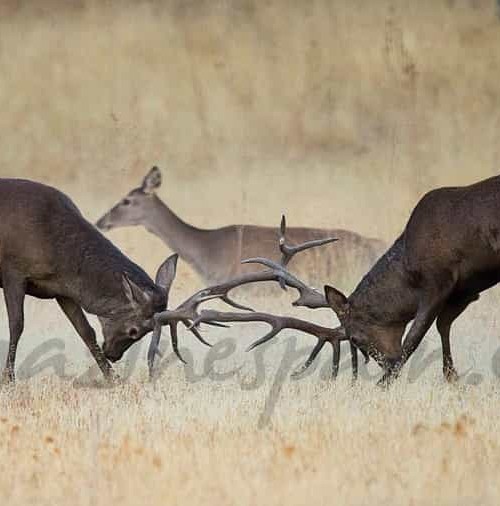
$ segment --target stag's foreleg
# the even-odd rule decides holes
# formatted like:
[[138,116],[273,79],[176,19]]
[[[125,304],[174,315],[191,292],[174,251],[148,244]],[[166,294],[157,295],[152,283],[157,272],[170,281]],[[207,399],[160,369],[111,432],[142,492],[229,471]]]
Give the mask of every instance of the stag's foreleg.
[[15,362],[18,344],[19,340],[24,328],[24,303],[26,284],[26,280],[16,272],[3,268],[2,271],[2,283],[9,322],[9,334],[10,332],[9,346],[5,368],[2,375],[2,383],[8,383],[15,381]]
[[89,323],[81,307],[72,300],[65,297],[58,297],[57,301],[62,310],[86,345],[94,358],[106,379],[111,380],[116,379],[112,367],[99,346],[96,339],[96,335],[94,330]]
[[468,297],[456,300],[448,301],[437,318],[436,325],[441,337],[443,360],[443,373],[446,380],[450,382],[454,382],[458,380],[458,375],[454,366],[451,353],[450,340],[450,330],[453,323],[468,306],[479,298],[479,294],[475,294]]
[[388,386],[399,374],[403,366],[408,360],[419,345],[432,324],[440,313],[447,299],[452,291],[454,283],[450,283],[447,285],[440,284],[439,289],[423,292],[421,298],[421,302],[410,329],[407,334],[402,347],[401,355],[396,358],[390,358],[386,360],[386,372],[379,382],[382,386]]

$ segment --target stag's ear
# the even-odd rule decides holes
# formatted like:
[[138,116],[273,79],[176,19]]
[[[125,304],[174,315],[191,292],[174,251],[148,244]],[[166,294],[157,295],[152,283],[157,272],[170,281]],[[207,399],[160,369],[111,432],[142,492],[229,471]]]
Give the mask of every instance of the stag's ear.
[[136,284],[124,273],[122,276],[122,285],[126,296],[129,301],[133,306],[138,307],[142,307],[150,302],[152,297],[151,293],[142,289]]
[[329,285],[325,285],[324,289],[326,298],[330,306],[336,314],[342,323],[346,315],[349,307],[349,303],[347,298],[340,291]]
[[145,193],[149,194],[153,194],[156,189],[160,187],[162,182],[162,178],[160,169],[155,165],[148,173],[145,177],[142,183],[141,190]]
[[164,290],[166,299],[166,303],[168,303],[168,299],[171,286],[176,274],[177,264],[178,258],[178,254],[174,254],[169,257],[162,263],[158,269],[156,274],[155,281],[156,285]]

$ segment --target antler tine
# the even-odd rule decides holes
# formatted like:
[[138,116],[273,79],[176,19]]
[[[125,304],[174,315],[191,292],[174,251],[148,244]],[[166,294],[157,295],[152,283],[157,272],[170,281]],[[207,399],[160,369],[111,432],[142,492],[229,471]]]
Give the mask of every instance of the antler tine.
[[318,339],[318,343],[314,348],[305,363],[294,375],[302,374],[313,362],[325,344],[329,341],[334,347],[334,351],[341,340],[348,340],[341,326],[333,329],[321,326],[311,322],[291,317],[284,317],[262,312],[244,313],[227,313],[211,310],[204,310],[193,323],[194,327],[201,323],[214,322],[261,322],[266,323],[271,326],[271,331],[250,345],[247,351],[252,350],[275,337],[280,332],[285,329],[294,329],[314,336]]
[[222,296],[221,295],[220,300],[224,302],[228,305],[241,310],[252,312],[254,311],[251,307],[247,306],[245,306],[234,301],[229,297],[226,295],[227,296]]
[[307,307],[313,309],[330,307],[324,295],[317,290],[307,285],[292,274],[280,264],[267,258],[256,257],[254,258],[246,259],[241,262],[245,264],[252,263],[263,265],[269,268],[276,278],[283,281],[286,285],[295,289],[299,292],[299,298],[292,303],[293,306]]
[[300,376],[310,367],[326,343],[326,340],[319,340],[315,346],[307,359],[303,365],[293,373],[291,377],[296,378]]
[[337,238],[329,238],[313,240],[296,245],[291,245],[286,242],[286,219],[285,215],[282,215],[280,230],[279,247],[282,254],[280,263],[284,267],[286,267],[293,257],[296,254],[311,248],[314,248],[334,242],[338,240]]
[[[147,358],[149,374],[150,379],[152,379],[154,374],[154,363],[156,355],[162,356],[163,355],[159,348],[159,344],[161,336],[162,328],[161,324],[157,323],[154,328],[148,351]],[[172,346],[174,352],[181,362],[187,365],[187,363],[180,353],[178,347],[178,338],[177,327],[178,321],[171,321],[169,324]],[[203,343],[209,346],[212,346],[202,338],[197,331],[190,329],[199,339]]]
[[171,322],[169,326],[170,328],[172,347],[174,352],[179,359],[182,363],[187,364],[186,360],[182,357],[178,348],[178,344],[177,323],[179,322]]
[[212,347],[212,344],[211,344],[204,339],[201,335],[198,329],[193,327],[190,323],[189,320],[182,320],[182,321],[184,325],[200,342],[208,347]]
[[150,380],[153,378],[154,364],[155,358],[157,354],[161,357],[162,353],[159,349],[159,344],[161,336],[162,328],[160,325],[155,325],[148,350],[147,356],[147,360],[149,375]]

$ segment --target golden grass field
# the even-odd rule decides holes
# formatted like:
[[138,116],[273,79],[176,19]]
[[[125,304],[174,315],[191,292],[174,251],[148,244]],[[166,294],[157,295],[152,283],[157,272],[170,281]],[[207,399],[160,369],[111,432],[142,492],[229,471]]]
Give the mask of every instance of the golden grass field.
[[[165,169],[160,196],[187,221],[208,228],[233,223],[277,224],[280,214],[286,211],[290,225],[349,228],[390,242],[400,232],[419,196],[435,186],[465,184],[499,173],[500,155],[500,21],[495,0],[355,0],[291,2],[284,0],[187,1],[5,0],[0,1],[0,177],[26,177],[52,184],[69,194],[92,222],[135,185],[154,163]],[[288,378],[314,340],[287,333],[262,352],[246,354],[242,349],[263,332],[261,325],[206,332],[216,349],[209,351],[184,333],[181,338],[184,356],[191,357],[187,368],[169,355],[156,382],[147,382],[144,357],[147,342],[133,348],[116,369],[127,379],[115,388],[104,388],[85,375],[93,362],[53,302],[27,301],[25,331],[20,346],[16,387],[0,390],[0,503],[12,505],[210,504],[497,505],[500,499],[499,468],[500,341],[499,292],[496,288],[475,303],[454,326],[452,348],[462,380],[458,386],[445,385],[441,376],[439,339],[433,329],[398,383],[387,393],[376,388],[377,367],[369,363],[358,385],[351,388],[347,353],[337,385],[326,381],[331,350],[324,351],[317,371],[297,382]],[[109,232],[109,237],[151,274],[170,251],[144,230],[131,228]],[[202,285],[198,277],[182,263],[171,295],[174,304]],[[290,294],[279,300],[258,299],[262,310],[287,311]],[[8,331],[3,301],[0,307],[0,359],[5,354]],[[333,325],[331,312],[299,314]]]
[[498,388],[496,382],[471,389],[445,387],[437,381],[398,385],[389,395],[365,384],[352,390],[345,381],[333,388],[313,382],[286,386],[270,427],[256,431],[257,415],[263,404],[265,387],[255,392],[244,392],[232,385],[186,384],[177,372],[155,386],[138,381],[110,390],[74,389],[67,383],[50,377],[17,384],[15,392],[1,392],[0,444],[0,485],[4,504],[123,504],[367,504],[416,505],[497,504],[500,491],[496,471],[500,461],[497,408]]

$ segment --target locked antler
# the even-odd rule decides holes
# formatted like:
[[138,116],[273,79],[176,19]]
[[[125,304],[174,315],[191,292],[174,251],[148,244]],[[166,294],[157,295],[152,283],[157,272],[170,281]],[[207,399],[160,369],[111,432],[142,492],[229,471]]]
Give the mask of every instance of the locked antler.
[[[291,260],[296,254],[306,250],[328,244],[339,240],[336,238],[330,238],[308,241],[298,245],[291,245],[286,242],[286,219],[285,215],[282,215],[280,226],[279,248],[282,254],[280,264],[283,269],[286,268]],[[283,289],[287,289],[284,280],[280,280],[280,285]]]
[[[282,216],[279,241],[279,248],[282,254],[280,263],[261,257],[246,260],[242,263],[256,263],[269,267],[269,269],[244,275],[220,284],[200,290],[190,297],[174,310],[167,310],[155,315],[156,325],[148,354],[148,364],[152,375],[155,354],[161,354],[158,348],[162,325],[170,325],[173,350],[181,361],[185,362],[179,352],[177,344],[177,323],[182,322],[202,343],[209,345],[202,338],[197,329],[200,323],[216,326],[225,326],[220,322],[249,321],[264,321],[273,327],[272,331],[256,343],[254,347],[272,338],[285,328],[294,328],[318,337],[318,343],[299,373],[310,366],[327,341],[333,346],[333,359],[332,376],[336,377],[339,369],[340,351],[340,341],[346,338],[339,328],[331,330],[297,318],[280,317],[264,313],[256,313],[250,308],[237,303],[229,297],[229,292],[237,287],[253,283],[271,281],[278,282],[285,290],[287,286],[296,289],[299,293],[299,297],[292,305],[313,308],[324,308],[329,306],[325,296],[317,290],[307,285],[287,271],[286,267],[295,254],[300,252],[336,241],[336,237],[310,241],[297,245],[288,244],[286,238],[286,218]],[[251,313],[224,313],[212,311],[198,313],[199,305],[211,299],[219,299],[232,306]],[[351,344],[353,376],[357,378],[357,349]],[[339,335],[344,336],[340,340]],[[190,320],[193,324],[189,325]]]
[[[267,342],[279,334],[283,329],[294,329],[315,336],[318,340],[318,342],[301,368],[296,371],[292,376],[297,376],[303,373],[313,362],[326,343],[329,342],[335,350],[340,341],[348,339],[343,328],[341,327],[334,328],[324,327],[311,322],[291,317],[284,317],[261,312],[241,313],[227,313],[211,310],[203,310],[199,316],[193,323],[193,328],[201,323],[228,322],[264,322],[271,326],[271,330],[264,336],[249,346],[247,351],[250,351]],[[339,359],[334,352],[333,361],[334,370],[339,365],[334,362]]]

